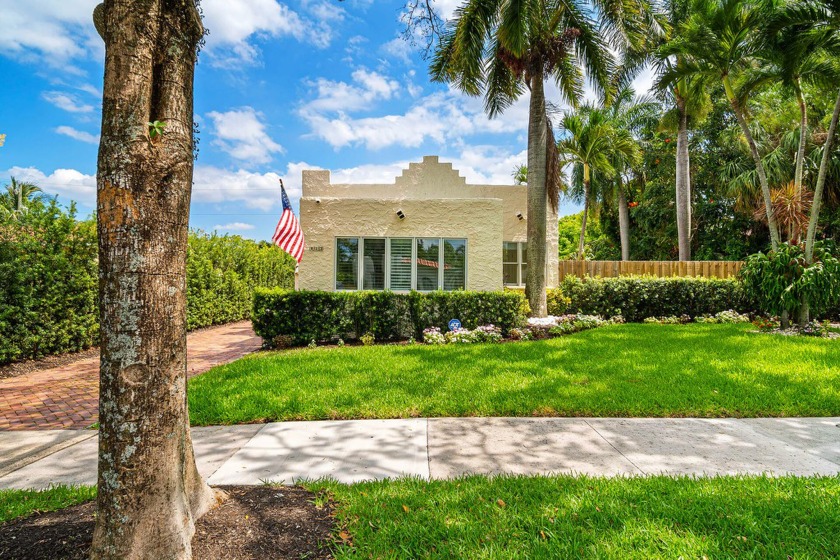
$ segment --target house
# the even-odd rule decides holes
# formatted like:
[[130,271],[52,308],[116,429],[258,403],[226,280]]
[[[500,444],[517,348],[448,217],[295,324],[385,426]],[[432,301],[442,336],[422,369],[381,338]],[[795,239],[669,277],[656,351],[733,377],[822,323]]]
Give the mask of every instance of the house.
[[[306,241],[306,251],[299,268],[298,288],[309,290],[390,290],[394,291],[469,290],[499,290],[506,286],[524,286],[527,261],[526,245],[527,203],[526,186],[469,184],[449,163],[441,163],[436,156],[426,156],[421,163],[411,163],[392,184],[332,184],[328,170],[303,170],[300,218]],[[547,251],[546,280],[549,287],[557,286],[558,279],[558,241],[557,214],[549,208],[547,219]]]

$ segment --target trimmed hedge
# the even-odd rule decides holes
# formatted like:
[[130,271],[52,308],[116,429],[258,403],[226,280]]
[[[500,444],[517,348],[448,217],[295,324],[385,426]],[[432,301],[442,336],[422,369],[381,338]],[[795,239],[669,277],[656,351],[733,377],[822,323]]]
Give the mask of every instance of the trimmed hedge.
[[411,337],[422,339],[423,330],[434,326],[445,331],[451,319],[458,318],[464,328],[472,329],[482,325],[492,324],[500,328],[503,334],[523,324],[528,311],[527,303],[521,293],[509,292],[474,292],[464,291],[420,293],[368,292],[342,292],[296,291],[257,288],[254,292],[254,308],[252,316],[255,332],[262,337],[268,346],[303,345],[313,341],[327,341],[333,339],[357,339],[370,332],[379,341],[397,340]]
[[[27,211],[18,215],[0,214],[0,364],[60,353],[77,351],[96,345],[99,336],[97,252],[96,225],[94,220],[77,221],[74,205],[65,210],[52,199],[30,200]],[[192,329],[248,318],[252,307],[252,293],[255,286],[280,286],[289,288],[293,286],[294,260],[279,249],[265,242],[259,243],[236,236],[221,236],[195,231],[190,233],[187,261],[187,328]]]
[[753,312],[756,307],[747,296],[740,281],[732,279],[715,279],[680,277],[666,278],[644,277],[587,278],[566,277],[558,290],[562,296],[549,297],[549,314],[579,313],[607,317],[622,315],[628,322],[640,322],[649,317],[676,316],[688,315],[692,318],[705,315],[712,315],[729,309],[743,313]]

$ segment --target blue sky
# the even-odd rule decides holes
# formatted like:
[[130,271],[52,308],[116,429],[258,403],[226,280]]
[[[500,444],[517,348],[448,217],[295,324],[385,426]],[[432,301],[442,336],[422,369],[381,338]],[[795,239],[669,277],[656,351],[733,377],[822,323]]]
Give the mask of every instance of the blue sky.
[[[377,2],[370,0],[202,0],[209,35],[196,71],[195,112],[201,131],[191,214],[191,226],[260,239],[269,239],[281,208],[277,178],[282,176],[295,208],[300,195],[301,169],[323,168],[332,170],[334,182],[390,182],[407,163],[435,153],[453,164],[469,182],[511,184],[514,166],[526,163],[527,95],[494,121],[485,118],[481,99],[468,98],[428,79],[428,66],[421,53],[400,38],[403,2]],[[38,183],[47,193],[59,195],[59,202],[78,201],[81,215],[88,215],[95,206],[95,170],[99,130],[104,48],[90,21],[96,0],[0,0],[0,72],[5,84],[0,93],[0,133],[8,135],[0,153],[0,185],[11,175]],[[444,17],[451,15],[459,0],[436,1]],[[560,214],[576,211],[576,206],[564,203]],[[549,86],[549,99],[557,91]]]

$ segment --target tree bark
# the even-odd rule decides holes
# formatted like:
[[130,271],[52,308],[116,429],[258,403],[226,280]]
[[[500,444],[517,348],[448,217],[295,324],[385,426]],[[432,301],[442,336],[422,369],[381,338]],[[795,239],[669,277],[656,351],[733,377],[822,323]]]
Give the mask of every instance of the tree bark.
[[771,245],[773,250],[777,249],[780,242],[780,235],[779,230],[772,206],[771,194],[766,173],[761,157],[754,139],[750,131],[740,104],[735,95],[730,80],[728,76],[723,76],[723,82],[726,93],[741,129],[746,138],[753,158],[756,166],[765,206],[771,240]]
[[619,179],[618,192],[619,228],[621,248],[621,257],[622,261],[630,261],[630,234],[629,211],[623,187]]
[[833,147],[833,144],[840,116],[840,92],[838,95],[823,150],[823,153],[816,183],[807,232],[805,256],[808,264],[813,263],[813,254],[816,232],[818,223],[826,177]]
[[[107,0],[100,14],[106,53],[101,135],[97,176],[97,214],[100,278],[100,412],[97,514],[91,556],[93,560],[190,559],[194,520],[210,508],[216,497],[197,472],[189,429],[186,394],[186,253],[193,166],[193,80],[197,46],[204,32],[194,0]],[[151,139],[148,122],[165,122],[164,134]]]
[[581,223],[581,230],[579,240],[578,260],[585,260],[585,235],[589,208],[590,186],[590,172],[588,164],[584,163],[583,166],[584,180],[583,178],[584,191],[583,195],[584,201],[584,206]]
[[[804,169],[804,161],[808,127],[807,106],[801,87],[800,79],[797,77],[796,94],[797,100],[800,110],[800,131],[799,144],[796,156],[794,184],[797,198],[801,198],[803,185]],[[798,234],[801,235],[801,229]]]
[[530,95],[528,141],[528,192],[527,241],[528,261],[526,284],[526,294],[531,310],[531,314],[536,317],[543,317],[547,315],[546,285],[545,275],[546,259],[546,225],[548,201],[546,188],[547,128],[543,76],[541,72],[531,77],[530,84]]
[[690,234],[691,230],[691,200],[688,137],[688,118],[685,99],[677,95],[677,106],[679,117],[677,140],[676,165],[676,205],[679,255],[679,261],[687,261],[691,260]]

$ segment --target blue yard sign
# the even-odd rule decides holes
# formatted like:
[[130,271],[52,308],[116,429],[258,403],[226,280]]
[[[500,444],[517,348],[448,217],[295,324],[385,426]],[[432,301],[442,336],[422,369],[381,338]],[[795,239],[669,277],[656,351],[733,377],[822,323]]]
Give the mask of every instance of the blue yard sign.
[[460,320],[457,319],[453,319],[449,321],[448,325],[449,331],[453,331],[457,330],[461,328],[461,324]]

